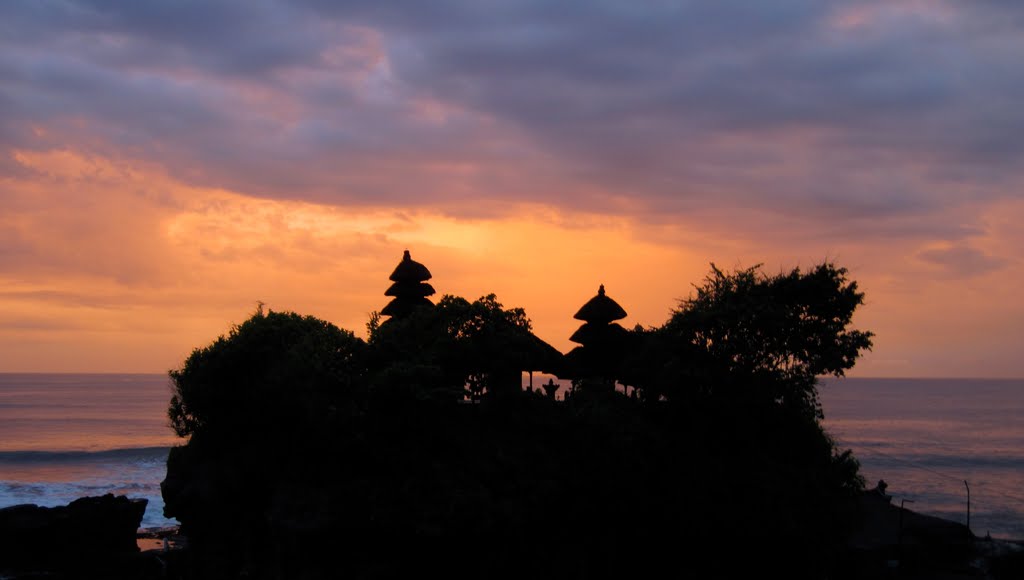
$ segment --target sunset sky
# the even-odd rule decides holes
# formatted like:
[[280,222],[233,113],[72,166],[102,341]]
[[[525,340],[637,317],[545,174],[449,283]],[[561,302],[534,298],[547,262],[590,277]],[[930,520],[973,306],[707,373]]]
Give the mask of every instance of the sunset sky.
[[714,264],[728,269],[762,263],[768,273],[829,260],[848,269],[867,297],[854,325],[878,336],[851,376],[1024,377],[1024,3],[1000,0],[750,1],[676,2],[519,1],[9,0],[0,4],[0,371],[164,372],[266,303],[269,308],[319,316],[364,336],[368,314],[386,305],[387,278],[406,250],[431,269],[438,292],[475,298],[493,291],[504,305],[525,307],[539,336],[565,352],[577,323],[571,316],[602,285],[630,313],[623,325],[660,325]]

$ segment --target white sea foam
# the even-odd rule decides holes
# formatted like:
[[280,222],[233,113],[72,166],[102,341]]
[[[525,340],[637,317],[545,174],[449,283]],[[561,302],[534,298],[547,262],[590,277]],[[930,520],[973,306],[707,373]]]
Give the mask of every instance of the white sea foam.
[[80,497],[111,493],[149,500],[141,527],[163,527],[177,523],[163,516],[163,502],[158,484],[165,476],[167,451],[177,440],[167,425],[166,410],[170,395],[166,375],[0,374],[0,507],[28,503],[49,507],[68,503]]
[[163,504],[159,484],[166,472],[167,448],[144,448],[89,454],[60,452],[52,453],[34,451],[25,453],[11,452],[0,453],[0,506],[31,504],[49,507],[66,504],[80,497],[102,495],[107,493],[147,499],[148,503],[141,527],[148,528],[176,525],[177,521],[163,517]]

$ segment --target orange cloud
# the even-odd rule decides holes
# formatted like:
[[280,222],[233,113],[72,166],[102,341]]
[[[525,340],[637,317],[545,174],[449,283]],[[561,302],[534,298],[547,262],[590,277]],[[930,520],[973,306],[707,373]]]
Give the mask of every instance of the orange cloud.
[[[362,334],[369,313],[384,306],[388,275],[407,248],[432,270],[437,291],[474,298],[494,291],[505,305],[526,307],[538,335],[565,352],[577,323],[571,316],[602,285],[629,313],[625,325],[658,326],[705,275],[711,260],[726,268],[763,262],[768,272],[832,259],[850,269],[869,302],[854,322],[877,333],[876,348],[859,364],[855,374],[912,376],[959,375],[1010,376],[1021,374],[1014,342],[1024,318],[1024,306],[1015,297],[1024,276],[1017,250],[1023,240],[1016,225],[1024,216],[1024,204],[1008,202],[986,209],[977,222],[983,225],[955,246],[939,237],[824,238],[797,232],[775,236],[745,234],[800,226],[784,217],[738,211],[711,219],[703,213],[688,221],[646,221],[624,200],[620,216],[571,211],[537,203],[505,204],[494,218],[457,218],[433,211],[364,206],[350,207],[248,197],[238,192],[190,186],[143,162],[95,157],[67,149],[18,154],[25,176],[4,178],[6,212],[0,217],[6,242],[0,252],[0,369],[8,371],[102,371],[159,372],[179,364],[192,348],[203,345],[252,313],[258,300],[273,308],[315,315]],[[971,266],[979,258],[986,268]]]

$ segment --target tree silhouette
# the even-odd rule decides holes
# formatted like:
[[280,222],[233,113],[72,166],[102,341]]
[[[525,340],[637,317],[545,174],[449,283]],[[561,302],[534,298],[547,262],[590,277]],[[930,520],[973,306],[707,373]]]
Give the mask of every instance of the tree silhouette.
[[655,395],[690,399],[704,396],[731,397],[753,402],[782,405],[820,417],[821,411],[816,392],[816,377],[826,374],[840,376],[854,365],[863,350],[871,349],[873,333],[849,329],[853,314],[864,298],[856,283],[848,279],[846,270],[825,262],[803,273],[799,268],[770,277],[756,266],[727,273],[714,266],[694,296],[683,301],[663,327],[639,333],[642,355],[633,361],[634,371]]
[[269,434],[298,422],[320,422],[329,409],[352,397],[354,389],[363,386],[365,343],[348,331],[314,317],[282,312],[264,312],[262,306],[253,316],[207,346],[195,349],[180,368],[171,371],[173,394],[168,412],[171,425],[179,436],[186,437],[216,431],[218,436],[225,437],[234,432],[244,433],[254,430]]
[[472,301],[445,294],[434,308],[417,310],[400,319],[372,326],[369,341],[383,374],[391,374],[385,381],[391,383],[397,380],[422,384],[424,388],[445,397],[461,398],[467,387],[471,396],[479,398],[484,392],[507,394],[520,391],[521,372],[525,370],[547,370],[556,368],[562,355],[532,334],[530,322],[522,308],[505,309],[493,293]]

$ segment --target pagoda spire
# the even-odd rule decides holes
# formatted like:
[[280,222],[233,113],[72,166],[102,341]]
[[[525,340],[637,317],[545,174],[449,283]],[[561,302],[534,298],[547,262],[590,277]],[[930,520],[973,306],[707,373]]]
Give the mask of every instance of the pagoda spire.
[[583,346],[573,348],[567,356],[574,378],[581,381],[583,388],[611,391],[615,389],[615,377],[618,364],[623,355],[628,337],[628,331],[614,321],[624,319],[628,314],[615,300],[606,295],[605,286],[601,284],[596,295],[585,303],[573,317],[584,322],[569,339]]
[[432,302],[425,297],[435,294],[435,289],[425,281],[433,278],[428,269],[422,264],[413,260],[408,249],[405,249],[402,259],[389,278],[393,283],[385,292],[385,296],[394,297],[381,311],[382,315],[391,316],[392,319],[405,317],[417,308],[425,306],[433,306]]
[[606,295],[605,286],[601,283],[597,295],[584,304],[574,316],[575,319],[584,321],[589,324],[599,325],[607,325],[613,321],[622,319],[626,317],[627,313],[617,302]]

